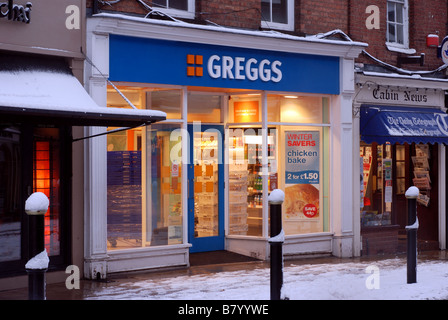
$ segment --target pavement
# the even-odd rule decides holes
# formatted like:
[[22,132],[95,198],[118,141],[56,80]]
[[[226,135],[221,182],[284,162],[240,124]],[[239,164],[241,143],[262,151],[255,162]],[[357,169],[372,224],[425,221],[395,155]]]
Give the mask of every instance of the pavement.
[[[270,268],[270,262],[251,259],[240,258],[223,263],[204,260],[204,265],[197,261],[191,266],[187,268],[168,270],[146,271],[122,273],[110,275],[107,280],[88,280],[84,279],[80,280],[80,285],[79,289],[67,289],[65,283],[46,284],[46,300],[78,300],[101,299],[100,292],[109,287],[120,287],[122,291],[132,287],[133,283],[146,280],[161,281],[174,277],[212,274],[222,272],[230,271],[253,270],[259,268]],[[305,264],[310,265],[323,264],[354,263],[395,258],[402,258],[406,259],[406,255],[400,255],[368,256],[353,258],[339,258],[331,256],[326,257],[304,258],[284,261],[284,265],[295,264]],[[21,288],[12,290],[0,291],[0,300],[28,300],[28,288]],[[434,251],[429,251],[419,252],[418,257],[419,261],[438,260],[444,260],[448,261],[448,252],[445,250],[438,250]],[[107,299],[114,300],[114,296],[108,296]]]

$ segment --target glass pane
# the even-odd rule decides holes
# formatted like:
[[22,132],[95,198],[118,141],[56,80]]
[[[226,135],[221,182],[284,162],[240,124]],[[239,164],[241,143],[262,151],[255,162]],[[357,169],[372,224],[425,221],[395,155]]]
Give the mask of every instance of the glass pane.
[[283,122],[315,123],[322,123],[324,110],[323,101],[321,97],[286,95],[278,95],[274,96],[268,96],[268,114],[273,114],[276,108],[280,107],[280,121]]
[[396,163],[397,171],[397,177],[405,177],[406,173],[405,175],[405,163],[403,162],[398,162]]
[[146,170],[147,174],[146,189],[146,200],[147,208],[145,230],[145,245],[153,246],[182,243],[182,198],[181,194],[182,188],[181,184],[182,172],[182,155],[181,150],[182,136],[179,124],[154,124],[147,127]]
[[221,123],[221,112],[222,96],[212,95],[205,95],[188,93],[188,122],[199,121],[206,123]]
[[[262,230],[263,174],[261,161],[262,153],[262,129],[254,128],[247,129],[237,128],[233,128],[229,130],[229,162],[229,233],[239,235],[262,236]],[[268,132],[268,172],[267,179],[269,191],[278,188],[277,163],[277,156],[275,146],[277,132],[275,128],[270,128]]]
[[142,129],[135,129],[133,130],[123,131],[116,133],[111,133],[107,137],[107,231],[108,249],[121,249],[139,247],[142,245],[142,156],[141,148],[142,146]]
[[59,130],[55,128],[37,128],[34,133],[35,135],[33,164],[33,192],[42,192],[50,199],[50,205],[48,210],[44,217],[45,248],[50,256],[59,255],[60,253],[60,172],[60,157]]
[[193,142],[194,180],[194,193],[195,211],[194,215],[195,227],[195,237],[203,237],[218,236],[219,232],[219,210],[218,201],[219,197],[218,188],[218,164],[219,162],[218,151],[219,132],[211,130],[207,130],[204,132],[194,132]]
[[405,179],[403,178],[397,178],[397,194],[404,194],[405,192]]
[[152,5],[156,8],[167,8],[168,6],[167,1],[169,0],[152,0]]
[[388,12],[387,19],[388,22],[395,22],[395,4],[388,2],[387,7]]
[[262,0],[261,3],[261,8],[262,20],[267,22],[271,22],[271,0]]
[[390,23],[388,25],[388,42],[396,42],[395,31],[395,25]]
[[322,154],[326,141],[322,139],[321,129],[311,128],[305,132],[303,127],[285,127],[284,128],[283,142],[279,143],[279,154],[284,154],[283,167],[282,171],[280,171],[284,178],[285,200],[282,207],[284,224],[284,229],[286,234],[298,234],[318,232],[322,232],[326,213],[321,210],[327,205],[323,201],[325,179],[321,178],[323,172],[322,161],[323,159]]
[[396,160],[405,160],[405,146],[403,145],[396,145]]
[[396,42],[400,44],[404,44],[404,30],[403,25],[396,25],[396,26],[397,35]]
[[288,23],[287,6],[287,4],[288,0],[272,0],[272,22],[281,23]]
[[173,89],[159,89],[152,91],[148,92],[147,101],[148,104],[147,107],[149,109],[157,110],[165,112],[167,115],[167,119],[181,119],[182,94],[181,90]]
[[396,4],[396,22],[402,24],[403,22],[403,16],[404,10],[404,6],[400,4]]
[[20,195],[21,185],[21,170],[20,166],[21,162],[20,141],[21,132],[18,128],[12,127],[1,127],[0,130],[0,219],[0,262],[19,260],[21,257],[21,218],[22,214],[21,209],[22,208]]
[[179,10],[183,10],[187,11],[188,9],[188,0],[169,0],[168,3],[169,8],[177,9]]

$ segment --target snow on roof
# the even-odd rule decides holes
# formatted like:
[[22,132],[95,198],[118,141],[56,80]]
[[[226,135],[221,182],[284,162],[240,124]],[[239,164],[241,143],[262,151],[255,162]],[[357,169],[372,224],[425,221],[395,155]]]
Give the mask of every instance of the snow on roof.
[[166,113],[155,110],[148,110],[117,108],[107,108],[98,106],[88,94],[84,88],[73,75],[45,70],[0,70],[0,106],[7,107],[28,108],[48,110],[87,112],[106,114],[123,114],[143,116],[166,117]]
[[[243,35],[256,36],[270,38],[290,40],[327,44],[333,44],[349,46],[359,46],[368,47],[366,43],[354,41],[348,38],[343,40],[326,39],[320,35],[303,37],[279,32],[274,30],[255,30],[239,29],[214,25],[203,25],[190,23],[176,19],[173,21],[154,19],[150,19],[142,17],[131,16],[123,14],[109,13],[100,13],[92,16],[96,18],[109,18],[120,19],[156,25],[162,25],[172,27],[180,27],[210,31],[224,32]],[[338,29],[327,33],[333,33],[341,30]]]

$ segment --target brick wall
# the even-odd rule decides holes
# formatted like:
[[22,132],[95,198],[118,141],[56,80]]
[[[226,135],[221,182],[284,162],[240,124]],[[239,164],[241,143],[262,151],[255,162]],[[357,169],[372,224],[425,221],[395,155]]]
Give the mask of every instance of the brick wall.
[[230,0],[196,0],[197,17],[202,20],[208,20],[219,25],[238,28],[251,29],[259,29],[261,22],[261,0],[248,0],[244,1]]
[[[99,2],[98,7],[101,11],[108,12],[119,12],[135,14],[141,14],[143,15],[148,13],[148,10],[144,8],[144,6],[137,1],[135,0],[121,0],[121,1],[115,4],[110,5],[104,4],[104,5],[100,3]],[[92,8],[93,4],[93,0],[87,0],[86,3],[87,8]],[[144,1],[149,4],[151,2],[149,1]]]
[[[411,70],[432,70],[442,65],[441,60],[437,58],[437,51],[433,48],[427,48],[426,43],[426,36],[438,32],[441,41],[446,33],[446,23],[448,22],[446,1],[442,0],[423,1],[409,0],[409,47],[416,50],[416,56],[425,53],[425,65],[421,67],[415,64],[405,65],[401,67]],[[385,62],[396,66],[398,53],[390,51],[386,48],[387,17],[387,1],[384,0],[375,2],[380,11],[380,29],[376,29],[368,30],[365,24],[367,18],[370,14],[365,12],[368,5],[372,4],[372,1],[361,0],[357,1],[352,0],[351,4],[349,28],[348,32],[351,38],[358,41],[366,42],[370,45],[366,50],[375,57]],[[361,56],[357,62],[373,63],[371,60]]]
[[[367,52],[384,62],[397,66],[397,57],[402,54],[388,50],[386,46],[387,16],[387,1],[356,0],[328,0],[324,1],[308,0],[295,0],[295,35],[323,33],[335,29],[339,29],[345,32],[354,40],[368,43]],[[409,46],[416,50],[416,54],[425,53],[425,64],[422,68],[418,64],[402,65],[403,68],[411,70],[432,70],[442,65],[435,48],[426,48],[426,35],[438,33],[441,41],[447,33],[447,2],[443,0],[420,1],[416,0],[409,0]],[[261,0],[255,0],[239,1],[235,0],[196,0],[196,22],[208,20],[222,26],[255,30],[260,28],[261,20]],[[113,11],[143,15],[148,12],[137,0],[123,0],[111,6],[99,4],[99,8],[104,11]],[[378,6],[380,13],[379,29],[367,29],[366,20],[371,13],[366,13],[366,7],[372,4]],[[356,62],[373,63],[370,59],[365,56],[361,55]],[[87,0],[87,7],[92,7],[93,0]],[[150,5],[151,0],[143,0]]]
[[348,20],[348,0],[330,0],[324,1],[302,0],[296,0],[295,4],[296,6],[295,12],[296,22],[296,33],[313,34],[323,33],[335,29],[340,29],[345,32],[347,32]]

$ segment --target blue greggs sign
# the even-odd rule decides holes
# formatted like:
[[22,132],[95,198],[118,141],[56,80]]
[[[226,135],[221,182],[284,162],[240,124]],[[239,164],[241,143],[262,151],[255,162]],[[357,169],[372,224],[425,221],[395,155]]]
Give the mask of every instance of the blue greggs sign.
[[261,50],[173,41],[110,35],[110,81],[119,81],[179,85],[247,89],[298,92],[329,94],[339,94],[339,57],[334,57]]

